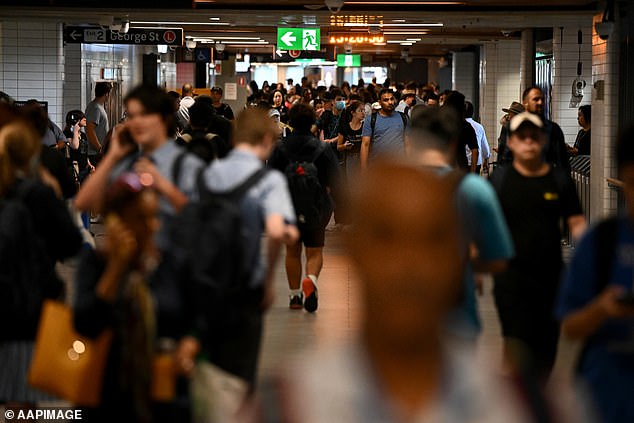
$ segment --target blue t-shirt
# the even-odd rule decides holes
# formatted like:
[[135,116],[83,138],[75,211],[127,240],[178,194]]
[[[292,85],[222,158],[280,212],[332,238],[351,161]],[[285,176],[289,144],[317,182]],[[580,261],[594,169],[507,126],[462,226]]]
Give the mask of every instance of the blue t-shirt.
[[[462,230],[466,249],[469,244],[474,244],[478,250],[480,259],[486,261],[511,259],[514,255],[514,249],[512,239],[501,208],[494,190],[490,183],[486,180],[473,174],[467,174],[461,182],[458,188],[458,207]],[[475,334],[480,331],[481,325],[477,308],[474,273],[470,263],[465,268],[464,287],[464,298],[462,307],[460,311],[463,315],[464,321],[472,328]]]
[[[395,155],[402,155],[404,152],[404,123],[400,113],[395,111],[389,116],[383,116],[380,112],[376,112],[377,115],[375,125],[374,134],[371,140],[370,158],[385,154]],[[362,136],[372,137],[371,123],[372,113],[365,118],[363,126]]]
[[[613,319],[604,323],[593,336],[588,339],[578,367],[578,372],[587,384],[603,421],[607,423],[626,422],[634,422],[634,402],[632,396],[634,392],[634,318],[628,319]],[[599,295],[596,279],[597,263],[596,229],[589,230],[578,246],[562,285],[556,308],[556,316],[562,320],[572,313],[586,306]],[[617,244],[612,265],[611,278],[607,283],[611,285],[619,285],[629,290],[633,289],[634,277],[634,224],[621,219],[618,224]]]

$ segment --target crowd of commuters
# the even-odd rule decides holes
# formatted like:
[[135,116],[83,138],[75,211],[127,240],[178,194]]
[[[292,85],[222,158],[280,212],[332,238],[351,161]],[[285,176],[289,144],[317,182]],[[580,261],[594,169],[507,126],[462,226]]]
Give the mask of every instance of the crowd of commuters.
[[[72,299],[74,330],[92,339],[107,331],[112,333],[99,404],[85,409],[84,420],[97,422],[368,421],[530,422],[595,421],[579,408],[557,413],[557,399],[546,396],[544,388],[553,368],[560,332],[584,342],[577,373],[587,385],[599,422],[634,421],[628,388],[633,379],[632,230],[633,191],[631,130],[619,139],[617,161],[630,214],[595,226],[584,236],[587,223],[569,172],[569,156],[590,155],[590,106],[579,107],[579,133],[573,145],[566,145],[560,126],[544,117],[544,93],[531,86],[505,112],[497,147],[491,148],[483,126],[474,119],[474,106],[460,91],[439,91],[435,85],[358,83],[316,88],[304,77],[300,83],[250,84],[248,104],[236,115],[215,86],[209,95],[196,95],[190,83],[178,93],[151,86],[137,86],[125,95],[123,122],[111,125],[106,112],[111,86],[100,82],[86,111],[70,110],[61,131],[36,100],[17,108],[7,94],[0,97],[0,290],[0,403],[26,406],[50,399],[26,382],[43,300],[61,297],[64,286],[55,273],[55,262],[78,256]],[[363,306],[360,332],[343,347],[315,353],[283,368],[280,379],[258,392],[257,374],[264,315],[274,302],[274,269],[284,250],[290,309],[317,313],[319,301],[319,281],[331,217],[342,231],[351,262],[359,276]],[[477,305],[481,274],[494,274],[494,297],[504,340],[504,379],[473,361],[481,325]],[[106,240],[96,246],[82,237],[91,224],[73,220],[71,210],[102,216]],[[562,221],[580,243],[562,286]],[[155,361],[167,357],[171,396],[155,396],[156,380],[166,380]],[[19,238],[37,240],[43,254],[21,250]]]

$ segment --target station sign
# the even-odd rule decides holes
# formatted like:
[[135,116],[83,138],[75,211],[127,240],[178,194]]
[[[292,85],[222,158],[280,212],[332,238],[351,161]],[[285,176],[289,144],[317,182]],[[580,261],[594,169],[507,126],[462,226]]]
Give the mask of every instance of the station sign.
[[277,28],[277,45],[279,49],[288,50],[319,51],[321,47],[320,42],[320,28]]
[[159,45],[182,46],[183,42],[183,28],[131,28],[125,33],[99,27],[64,26],[64,42],[69,43],[100,44],[122,44],[145,45]]

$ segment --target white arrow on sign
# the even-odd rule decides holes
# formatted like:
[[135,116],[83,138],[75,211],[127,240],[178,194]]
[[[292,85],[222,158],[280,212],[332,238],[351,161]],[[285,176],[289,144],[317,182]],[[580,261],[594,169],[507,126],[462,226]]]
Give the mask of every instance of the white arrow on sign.
[[289,47],[291,47],[296,40],[296,38],[293,34],[293,32],[287,32],[280,38],[282,42],[284,42]]
[[75,41],[80,37],[83,35],[81,33],[77,33],[74,29],[70,34],[69,36]]
[[282,56],[288,51],[284,50],[278,50],[280,49],[276,50],[276,54],[280,57],[284,57]]

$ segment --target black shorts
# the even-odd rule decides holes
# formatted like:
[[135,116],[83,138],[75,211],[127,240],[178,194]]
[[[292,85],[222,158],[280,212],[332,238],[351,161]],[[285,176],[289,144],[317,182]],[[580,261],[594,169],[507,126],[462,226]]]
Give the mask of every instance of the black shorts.
[[325,231],[326,225],[315,225],[307,226],[298,222],[297,228],[298,227],[300,233],[300,237],[299,241],[307,248],[322,248],[325,244]]

